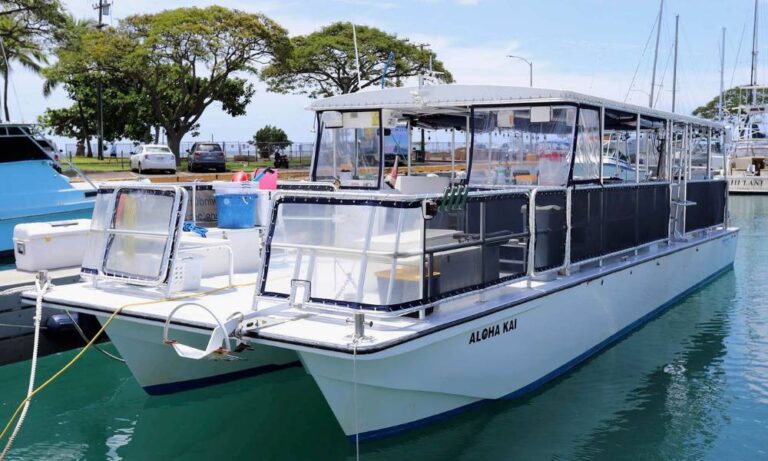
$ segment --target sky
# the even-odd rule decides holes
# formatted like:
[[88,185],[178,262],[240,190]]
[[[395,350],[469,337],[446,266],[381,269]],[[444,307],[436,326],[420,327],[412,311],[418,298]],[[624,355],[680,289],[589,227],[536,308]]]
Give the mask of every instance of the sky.
[[[114,0],[112,15],[105,20],[116,25],[120,19],[132,14],[153,12],[181,6],[205,6],[216,4],[245,11],[262,12],[285,27],[291,36],[307,34],[335,21],[350,21],[362,25],[374,26],[417,43],[427,43],[452,73],[457,83],[528,86],[528,65],[505,56],[514,54],[532,61],[535,87],[571,90],[640,105],[648,105],[655,36],[652,32],[660,5],[655,0],[376,0],[325,0],[321,1],[261,0]],[[671,110],[673,52],[675,15],[680,14],[677,101],[677,112],[688,113],[718,94],[720,81],[720,55],[721,29],[726,26],[725,87],[749,83],[752,41],[753,0],[665,0],[656,81],[657,109]],[[201,117],[200,138],[221,141],[246,141],[261,127],[268,124],[279,126],[296,142],[311,141],[312,117],[306,108],[310,101],[305,95],[280,95],[267,92],[265,86],[253,78],[257,90],[245,116],[231,118],[214,105]],[[63,107],[71,104],[61,90],[46,98],[42,94],[42,79],[18,69],[14,72],[10,111],[15,120],[34,121],[48,107]],[[758,82],[768,83],[768,0],[760,0],[758,39]],[[63,0],[66,7],[77,17],[95,17],[92,0]]]

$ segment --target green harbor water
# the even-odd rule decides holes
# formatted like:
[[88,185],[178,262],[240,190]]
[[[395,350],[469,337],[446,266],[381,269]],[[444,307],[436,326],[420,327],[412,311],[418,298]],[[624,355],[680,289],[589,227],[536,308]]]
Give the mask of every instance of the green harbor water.
[[[731,197],[730,208],[733,224],[741,228],[735,268],[678,304],[619,343],[527,397],[511,401],[491,402],[446,420],[404,434],[360,445],[362,460],[421,460],[540,460],[747,460],[768,459],[768,216],[768,197]],[[328,460],[355,459],[355,448],[342,433],[313,380],[298,367],[258,377],[168,396],[150,397],[140,389],[125,366],[90,350],[82,361],[33,401],[26,423],[8,459],[21,460],[161,460],[286,459]],[[0,416],[4,423],[26,391],[29,362],[0,367]],[[41,359],[38,374],[38,383],[55,372],[75,354],[76,350]],[[497,366],[514,367],[515,363],[501,363]]]

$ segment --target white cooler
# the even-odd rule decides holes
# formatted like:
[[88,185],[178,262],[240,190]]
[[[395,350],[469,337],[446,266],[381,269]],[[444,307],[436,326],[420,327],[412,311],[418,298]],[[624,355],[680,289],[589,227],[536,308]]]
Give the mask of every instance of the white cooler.
[[67,267],[77,267],[81,266],[86,248],[88,235],[90,228],[90,220],[86,219],[49,222],[27,223],[15,226],[13,235],[15,259],[17,269],[27,271],[49,270]]

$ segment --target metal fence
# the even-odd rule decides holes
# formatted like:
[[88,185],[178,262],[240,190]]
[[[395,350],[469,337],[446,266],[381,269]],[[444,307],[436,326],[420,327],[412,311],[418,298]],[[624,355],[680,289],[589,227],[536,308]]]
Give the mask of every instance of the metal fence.
[[[262,160],[256,146],[247,142],[235,141],[213,141],[222,146],[228,161],[241,162],[256,162]],[[310,165],[314,142],[293,142],[289,145],[279,148],[282,154],[287,155],[291,167],[306,167]],[[114,144],[116,158],[127,161],[139,145],[138,143],[120,142]],[[78,144],[65,144],[64,153],[70,159],[78,154]],[[180,144],[180,153],[182,159],[186,158],[194,142],[185,141]],[[104,149],[104,158],[110,158],[112,144],[107,143]],[[95,158],[97,154],[97,143],[91,142],[91,150]],[[82,150],[83,155],[87,155],[88,149],[83,145]]]

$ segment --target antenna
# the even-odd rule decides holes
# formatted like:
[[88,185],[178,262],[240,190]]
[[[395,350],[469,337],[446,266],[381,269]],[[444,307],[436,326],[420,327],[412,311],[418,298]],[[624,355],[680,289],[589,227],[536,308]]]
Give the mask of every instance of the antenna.
[[386,79],[386,75],[388,71],[388,70],[392,64],[394,56],[394,52],[390,51],[382,73],[381,80],[381,88],[384,89],[385,87]]
[[[421,74],[418,77],[418,86],[420,87],[424,86],[425,80],[424,76],[425,75]],[[422,52],[423,50],[424,52],[424,48],[431,46],[429,43],[423,43],[418,45]],[[429,73],[431,76],[432,70],[432,57],[430,52],[429,67]]]
[[361,84],[360,70],[360,66],[358,50],[356,31],[355,25],[356,24],[352,23],[353,38],[355,55],[355,59],[357,78],[357,88],[359,92]]

